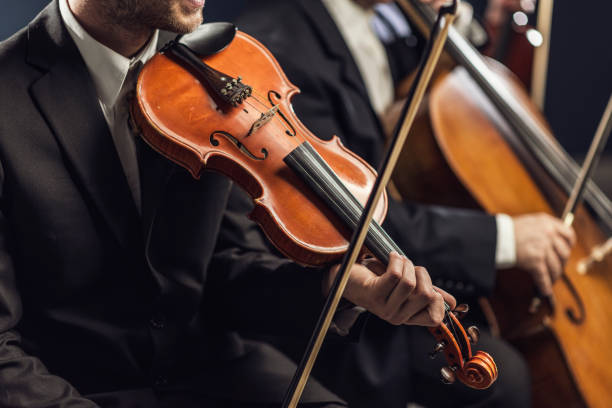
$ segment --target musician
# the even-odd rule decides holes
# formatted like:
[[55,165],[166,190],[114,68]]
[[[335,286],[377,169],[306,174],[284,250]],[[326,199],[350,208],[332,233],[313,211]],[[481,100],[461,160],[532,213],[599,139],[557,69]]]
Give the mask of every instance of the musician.
[[[291,81],[302,90],[293,102],[296,113],[309,129],[322,138],[338,135],[348,147],[376,166],[382,158],[384,139],[383,130],[388,111],[394,103],[394,85],[416,67],[422,45],[400,13],[384,9],[372,10],[373,4],[389,2],[372,0],[268,0],[264,3],[255,1],[238,21],[239,28],[259,39],[273,52]],[[559,277],[575,239],[573,231],[554,218],[544,214],[533,214],[512,218],[502,214],[491,216],[480,212],[396,202],[391,198],[384,227],[407,254],[428,267],[435,281],[465,300],[490,295],[496,276],[515,266],[529,272],[536,285],[543,294],[550,294],[553,282]],[[479,347],[491,353],[499,364],[501,374],[497,385],[490,390],[475,392],[459,385],[442,389],[434,367],[441,361],[428,362],[426,356],[432,345],[421,331],[398,329],[371,318],[358,344],[351,349],[339,349],[330,344],[315,370],[326,384],[356,407],[404,407],[407,401],[414,400],[426,406],[529,406],[529,372],[519,354],[503,342],[483,333]],[[399,65],[391,54],[396,44],[381,41],[376,28],[382,28],[400,37],[403,61]],[[281,347],[299,354],[300,347],[285,344]],[[383,22],[372,20],[381,15],[388,18]]]
[[[306,269],[269,253],[262,244],[250,239],[248,250],[240,241],[253,234],[255,226],[232,210],[232,184],[224,177],[206,172],[198,182],[136,139],[128,126],[127,104],[139,69],[172,35],[161,30],[183,33],[192,31],[201,23],[204,0],[54,0],[26,27],[0,45],[0,81],[4,86],[0,100],[0,407],[237,407],[278,405],[296,366],[269,345],[239,339],[234,328],[308,337],[336,269]],[[443,319],[443,299],[454,305],[453,297],[433,287],[426,270],[393,253],[387,270],[378,264],[354,266],[345,296],[348,300],[396,323],[435,325]],[[344,402],[312,380],[304,395],[305,406],[339,406]]]

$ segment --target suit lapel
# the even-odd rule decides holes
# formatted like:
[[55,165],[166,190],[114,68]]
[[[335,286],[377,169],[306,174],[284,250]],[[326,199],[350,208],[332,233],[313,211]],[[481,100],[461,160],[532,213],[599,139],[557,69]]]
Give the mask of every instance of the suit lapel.
[[314,32],[319,34],[321,42],[328,54],[337,59],[342,65],[342,77],[345,82],[358,91],[361,96],[369,103],[369,97],[360,73],[354,59],[333,19],[322,2],[319,0],[298,0],[298,3],[307,17],[311,24],[315,27]]
[[377,134],[364,133],[359,127],[351,129],[350,136],[352,140],[351,145],[358,145],[357,139],[368,141],[367,144],[371,143],[373,137],[376,143],[380,142],[379,138],[384,137],[384,133],[382,125],[378,116],[371,106],[371,102],[361,75],[356,63],[337,26],[321,0],[297,0],[297,4],[302,10],[308,20],[313,27],[313,31],[319,38],[322,45],[330,56],[335,59],[341,64],[342,68],[341,78],[346,84],[356,91],[361,98],[364,105],[371,115],[378,129]]
[[29,27],[29,35],[28,62],[46,71],[31,87],[32,96],[55,136],[80,186],[86,193],[122,245],[126,246],[134,227],[138,221],[138,216],[109,130],[101,110],[93,83],[79,52],[62,23],[57,0],[49,5]]

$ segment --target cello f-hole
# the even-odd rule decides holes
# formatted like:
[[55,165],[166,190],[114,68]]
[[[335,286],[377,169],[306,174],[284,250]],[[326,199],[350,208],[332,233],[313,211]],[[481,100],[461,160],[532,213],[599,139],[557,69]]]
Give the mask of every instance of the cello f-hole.
[[567,307],[565,311],[568,318],[573,324],[578,325],[582,325],[586,318],[586,311],[584,307],[584,304],[574,285],[571,281],[567,275],[563,274],[561,278],[567,287],[570,292],[572,296],[575,300],[578,311],[578,314],[574,308]]

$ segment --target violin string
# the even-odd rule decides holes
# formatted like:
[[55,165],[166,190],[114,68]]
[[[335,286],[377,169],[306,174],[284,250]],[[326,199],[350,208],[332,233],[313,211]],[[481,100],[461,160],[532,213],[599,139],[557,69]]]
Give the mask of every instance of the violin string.
[[[253,109],[259,114],[263,114],[273,107],[267,104],[266,99],[261,93],[256,90],[256,88],[252,88],[251,98],[248,98],[244,100],[245,105],[249,106]],[[449,327],[455,339],[458,339],[457,329],[450,315],[451,312],[446,308],[445,312],[447,324],[447,327]],[[272,119],[275,120],[279,120],[281,125],[286,131],[290,132],[291,130],[288,125],[284,120],[279,117],[281,115],[274,115]],[[263,112],[251,102],[253,100],[258,103],[266,109]],[[295,132],[300,141],[302,139],[301,135],[298,135],[299,132]],[[457,341],[458,346],[462,349],[462,342]],[[463,359],[463,349],[461,358]]]
[[245,105],[247,105],[252,108],[257,112],[261,114],[262,113],[256,106],[251,103],[250,103],[249,99],[248,99],[244,101]]
[[[458,340],[457,329],[450,315],[451,312],[449,310],[445,310],[446,319],[451,330],[455,338]],[[253,99],[268,109],[268,104],[262,101],[261,99],[264,99],[262,95],[253,88]],[[278,117],[279,121],[280,119],[281,124],[286,130],[290,130],[286,123]],[[458,341],[459,348],[462,348],[462,343]],[[276,120],[278,115],[275,115],[274,119]],[[252,108],[256,109],[260,114],[261,112],[254,107]],[[252,103],[248,105],[253,106]]]
[[[448,323],[447,327],[448,326],[453,334],[454,338],[458,339],[457,329],[450,315],[451,312],[449,310],[445,310],[446,319]],[[253,88],[252,98],[257,102],[266,108],[266,110],[270,108],[266,102],[262,101],[262,99],[266,99],[262,95]],[[282,119],[278,118],[278,115],[275,115],[273,119],[278,119],[283,127],[287,130],[290,130],[286,123]],[[249,102],[247,102],[249,106],[252,106],[257,112],[261,114],[262,112],[252,104]],[[462,343],[458,341],[458,345],[462,350]],[[249,100],[248,98],[245,102]]]
[[[449,326],[455,339],[459,339],[457,332],[457,329],[454,323],[452,318],[450,316],[451,311],[447,310],[445,312],[447,316],[448,322],[449,322],[447,326]],[[461,350],[461,357],[463,361],[463,353],[464,351],[462,342],[458,341],[457,342],[458,345]]]
[[[457,329],[450,315],[451,312],[449,310],[445,310],[446,319],[448,323],[447,325],[450,329],[455,339],[458,339]],[[261,105],[265,107],[266,111],[272,107],[268,107],[268,103],[264,102],[265,99],[262,94],[258,92],[255,88],[253,88],[252,99],[259,103]],[[290,131],[289,127],[285,121],[278,117],[280,115],[274,115],[273,119],[279,120],[281,125],[286,129],[284,130]],[[245,103],[247,104],[257,111],[258,113],[263,114],[261,110],[254,106],[254,104],[250,103],[250,98],[246,98]],[[462,351],[462,355],[461,357],[463,360],[463,347],[462,342],[458,341],[456,342]],[[302,136],[298,136],[296,131],[296,136],[300,137]]]
[[[258,113],[260,114],[260,115],[265,113],[265,111],[260,110],[260,109],[250,102],[250,100],[254,100],[265,107],[267,112],[271,107],[268,106],[265,102],[258,98],[259,97],[257,96],[262,97],[259,93],[255,92],[254,91],[250,98],[245,99],[244,103],[253,109]],[[283,120],[280,120],[280,123],[283,128],[287,131],[291,131],[291,130]],[[276,119],[276,114],[272,119]]]
[[[255,87],[251,86],[252,90],[252,98],[266,108],[264,112],[260,110],[252,104],[248,103],[249,106],[256,110],[259,114],[263,114],[271,108],[266,102],[266,99]],[[284,120],[280,118],[278,114],[273,116],[272,120],[279,120],[282,127],[284,128],[286,132],[290,133],[292,130]],[[292,126],[295,131],[295,137],[301,142],[306,141],[297,131],[296,127],[292,123],[291,127]],[[240,66],[236,66],[235,72],[239,72],[242,70]],[[243,80],[243,83],[247,84],[249,82],[247,80]],[[246,98],[244,102],[249,101],[250,98]],[[285,116],[287,118],[289,117],[286,114]],[[288,121],[290,119],[285,119]]]
[[[267,105],[269,104],[265,102],[265,98],[254,88],[253,89],[252,98],[259,103],[265,107],[266,107],[266,111],[273,107]],[[277,114],[273,116],[272,120],[278,120],[281,126],[288,132],[292,130],[285,121],[281,117]],[[306,141],[299,133],[299,132],[295,131],[295,135],[300,142]],[[248,105],[253,107],[258,113],[262,114],[265,113],[259,110],[251,104]],[[292,129],[296,129],[294,125]]]

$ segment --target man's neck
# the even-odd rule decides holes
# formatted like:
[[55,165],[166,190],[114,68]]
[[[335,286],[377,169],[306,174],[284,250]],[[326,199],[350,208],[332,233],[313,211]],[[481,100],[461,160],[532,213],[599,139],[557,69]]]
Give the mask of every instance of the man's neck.
[[76,18],[83,27],[94,39],[120,54],[128,58],[132,57],[145,45],[152,34],[153,30],[147,27],[139,26],[125,27],[108,19],[106,11],[101,9],[105,6],[104,2],[80,0],[68,0],[69,7]]

